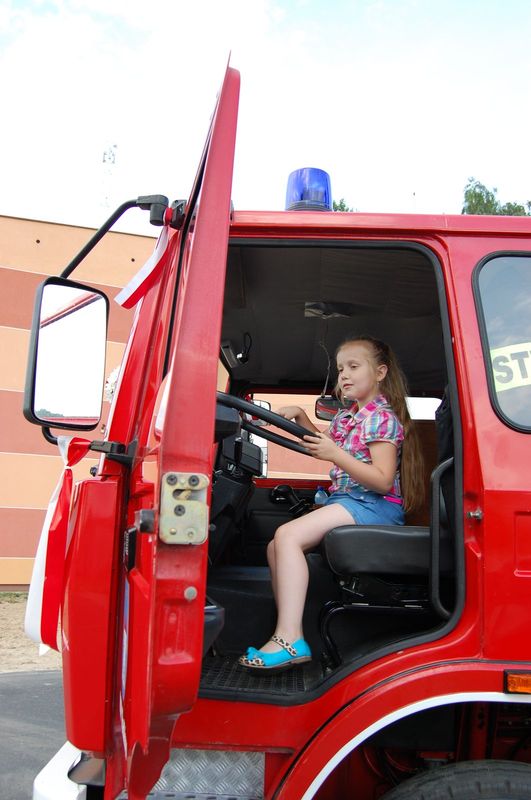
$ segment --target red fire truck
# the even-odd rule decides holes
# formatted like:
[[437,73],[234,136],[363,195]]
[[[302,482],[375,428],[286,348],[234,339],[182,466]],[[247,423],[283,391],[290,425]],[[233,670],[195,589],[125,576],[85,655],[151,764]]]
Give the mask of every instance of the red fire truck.
[[[52,644],[59,609],[67,743],[35,781],[35,798],[153,798],[319,800],[522,799],[531,797],[531,639],[529,633],[531,571],[531,218],[335,213],[325,210],[327,191],[307,172],[284,212],[232,211],[231,186],[239,87],[239,73],[228,68],[190,198],[170,205],[162,196],[141,197],[121,207],[58,278],[47,279],[38,291],[25,400],[25,415],[63,448],[67,465],[89,450],[100,453],[99,467],[69,491],[64,485],[51,507],[48,531],[31,589],[42,640]],[[299,452],[297,469],[282,475],[282,458],[271,468],[274,448],[298,451],[303,430],[264,407],[263,397],[295,395],[317,403],[317,419],[329,418],[334,401],[323,388],[331,352],[352,332],[374,334],[394,347],[408,380],[412,399],[435,398],[437,413],[417,423],[424,453],[427,493],[424,507],[402,527],[350,525],[329,531],[321,548],[308,554],[310,580],[304,625],[314,660],[279,673],[252,673],[237,663],[248,645],[260,646],[270,635],[276,617],[264,552],[278,525],[308,509],[321,478],[313,473],[316,461]],[[143,206],[162,229],[156,255],[118,299],[136,309],[103,441],[80,438],[99,423],[107,300],[97,289],[72,282],[71,272],[125,208]]]

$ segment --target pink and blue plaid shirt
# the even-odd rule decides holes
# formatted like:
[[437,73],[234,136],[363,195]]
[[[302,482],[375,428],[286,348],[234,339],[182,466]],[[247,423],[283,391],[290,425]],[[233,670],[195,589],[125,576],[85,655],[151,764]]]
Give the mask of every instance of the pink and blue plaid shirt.
[[[338,412],[330,424],[329,434],[333,441],[352,456],[366,463],[372,463],[370,452],[368,445],[373,442],[386,441],[393,443],[398,449],[397,470],[390,496],[401,497],[399,470],[401,447],[404,436],[403,426],[383,395],[379,395],[360,410],[355,402],[350,408]],[[330,472],[332,483],[330,491],[348,492],[353,489],[363,492],[369,491],[366,487],[356,482],[345,472],[335,465]]]

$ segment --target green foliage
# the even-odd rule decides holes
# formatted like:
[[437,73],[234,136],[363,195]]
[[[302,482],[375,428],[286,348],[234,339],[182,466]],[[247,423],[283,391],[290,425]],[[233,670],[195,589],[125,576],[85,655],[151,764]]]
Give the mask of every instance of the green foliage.
[[497,198],[497,188],[489,189],[473,177],[470,177],[464,191],[464,203],[461,214],[484,215],[531,216],[531,200],[524,204],[509,202],[502,205]]
[[525,205],[525,208],[523,204],[509,202],[505,203],[501,208],[501,214],[505,215],[518,216],[522,216],[531,215],[531,202],[528,201]]
[[345,199],[341,198],[339,202],[333,201],[333,211],[346,212],[351,212],[355,210],[347,205]]
[[0,603],[16,603],[26,601],[28,596],[28,592],[0,592]]

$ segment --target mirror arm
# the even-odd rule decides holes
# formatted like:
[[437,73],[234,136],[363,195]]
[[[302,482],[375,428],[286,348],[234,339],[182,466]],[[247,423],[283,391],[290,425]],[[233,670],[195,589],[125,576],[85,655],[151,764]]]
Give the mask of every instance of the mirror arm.
[[91,251],[112,226],[123,214],[127,210],[134,207],[138,207],[144,210],[150,210],[150,220],[151,224],[158,226],[164,225],[165,217],[169,202],[168,198],[162,195],[150,195],[146,196],[141,196],[134,200],[130,200],[125,202],[120,205],[65,268],[59,276],[66,279]]
[[51,431],[50,427],[46,426],[42,426],[41,429],[43,435],[47,442],[56,445],[58,444],[58,439],[51,432]]

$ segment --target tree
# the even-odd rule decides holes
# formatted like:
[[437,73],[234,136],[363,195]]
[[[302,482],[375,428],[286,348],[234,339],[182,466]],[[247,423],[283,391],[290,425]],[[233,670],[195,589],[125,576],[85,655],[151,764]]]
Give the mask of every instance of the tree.
[[351,212],[355,209],[348,207],[344,198],[341,198],[339,202],[333,200],[333,211],[346,212]]
[[484,214],[495,215],[524,216],[531,215],[531,200],[524,204],[512,202],[508,202],[502,205],[497,198],[497,188],[489,189],[473,177],[470,177],[464,191],[464,203],[461,214],[486,215]]

